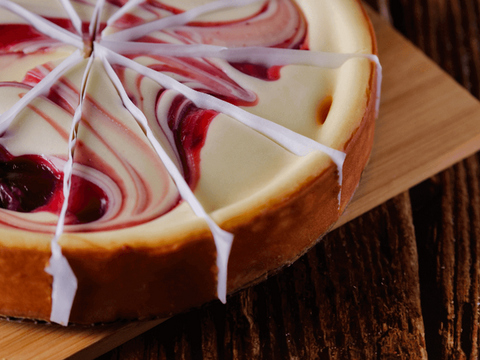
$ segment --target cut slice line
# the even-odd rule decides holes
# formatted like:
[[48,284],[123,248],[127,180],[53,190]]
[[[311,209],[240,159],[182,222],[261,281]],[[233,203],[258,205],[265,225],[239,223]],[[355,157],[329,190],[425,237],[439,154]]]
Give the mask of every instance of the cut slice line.
[[107,26],[110,26],[128,11],[132,9],[136,6],[145,1],[146,0],[130,0],[110,17],[107,21]]
[[52,292],[52,304],[50,320],[64,326],[68,325],[70,314],[78,284],[77,279],[70,266],[67,259],[62,253],[59,243],[60,238],[64,231],[66,215],[71,187],[73,168],[73,160],[77,136],[77,127],[80,121],[82,114],[82,107],[85,94],[85,86],[93,58],[90,58],[84,71],[79,99],[79,103],[73,117],[70,132],[68,147],[68,153],[69,157],[63,168],[63,189],[64,199],[54,235],[51,241],[51,249],[52,253],[49,262],[49,266],[44,270],[53,277]]
[[102,12],[105,2],[105,0],[97,0],[92,16],[90,23],[89,30],[90,39],[94,40],[95,38],[98,25],[100,22]]
[[228,260],[232,244],[234,239],[234,235],[220,228],[211,218],[206,212],[186,182],[183,176],[156,138],[153,133],[144,114],[133,103],[130,99],[124,87],[108,60],[106,49],[97,45],[95,55],[101,60],[108,75],[119,93],[124,104],[127,109],[137,121],[167,169],[176,184],[182,198],[188,203],[196,215],[204,219],[207,223],[212,233],[217,251],[217,267],[218,271],[217,290],[217,296],[224,304],[226,301],[227,279]]

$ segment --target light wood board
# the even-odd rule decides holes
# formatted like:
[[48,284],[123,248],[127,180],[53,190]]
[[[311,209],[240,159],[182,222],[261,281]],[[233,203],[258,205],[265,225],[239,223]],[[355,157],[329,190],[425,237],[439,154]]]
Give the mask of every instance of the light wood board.
[[376,123],[376,133],[371,157],[359,187],[346,211],[336,225],[337,227],[364,213],[479,150],[480,146],[480,102],[450,77],[420,51],[393,29],[373,11],[369,11],[377,36],[379,55],[383,68],[383,76],[382,94],[379,118]]
[[[384,78],[380,116],[377,123],[375,143],[370,163],[365,172],[360,186],[351,204],[337,226],[342,224],[365,212],[480,149],[480,103],[402,37],[393,30],[374,13],[370,11],[378,39],[380,59],[384,68]],[[147,322],[139,322],[87,328],[10,322],[0,320],[0,360],[43,359],[53,360],[69,358],[86,360],[93,359],[157,325],[163,321],[158,320]]]

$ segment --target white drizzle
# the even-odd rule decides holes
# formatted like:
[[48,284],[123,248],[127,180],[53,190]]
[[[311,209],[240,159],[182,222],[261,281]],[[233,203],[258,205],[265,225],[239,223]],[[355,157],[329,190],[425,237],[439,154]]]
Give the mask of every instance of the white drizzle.
[[130,0],[110,17],[107,21],[107,27],[111,25],[121,17],[136,6],[145,1],[146,0]]
[[[64,167],[63,191],[64,199],[53,239],[51,241],[51,249],[52,253],[48,267],[44,270],[53,277],[52,292],[52,300],[50,320],[63,326],[67,326],[69,321],[70,315],[78,285],[78,281],[69,264],[68,261],[61,251],[61,247],[58,242],[64,231],[66,214],[68,207],[68,202],[70,194],[73,171],[73,160],[77,136],[78,125],[81,119],[83,102],[85,95],[85,89],[89,71],[93,63],[93,55],[89,60],[82,79],[79,103],[73,116],[70,132],[68,147],[68,153],[69,157]],[[104,1],[100,0],[97,5],[93,14],[91,23],[97,23],[101,13],[99,2],[102,6]],[[94,31],[94,27],[90,26],[90,35],[92,36]],[[83,49],[83,41],[81,47]]]
[[74,34],[55,24],[50,22],[39,16],[30,12],[17,4],[12,2],[8,0],[0,0],[0,6],[5,8],[23,18],[39,31],[48,36],[52,38],[60,41],[64,43],[72,45],[80,49],[83,48],[83,42],[80,36]]
[[60,0],[75,29],[79,35],[79,36],[83,36],[82,25],[82,21],[73,7],[70,0]]
[[68,207],[68,202],[70,194],[73,169],[73,160],[77,136],[77,130],[82,114],[82,107],[85,94],[85,86],[90,68],[93,62],[93,56],[88,61],[82,80],[79,103],[73,116],[70,132],[68,147],[69,158],[64,167],[63,171],[64,175],[63,184],[63,189],[64,199],[56,228],[55,235],[51,242],[51,247],[52,253],[49,266],[44,270],[53,277],[52,292],[52,304],[50,320],[64,326],[68,325],[70,314],[78,284],[75,276],[67,260],[62,254],[60,245],[58,243],[64,231],[66,214]]
[[372,54],[354,53],[335,53],[312,51],[303,51],[288,49],[256,47],[230,48],[220,46],[201,44],[190,44],[192,45],[131,42],[112,40],[108,38],[102,39],[100,43],[114,52],[125,54],[138,54],[145,53],[151,55],[176,56],[179,57],[213,57],[222,59],[233,62],[245,62],[263,65],[267,67],[298,64],[299,65],[308,65],[332,69],[341,67],[347,61],[354,58],[365,58],[375,64],[377,69],[376,74],[377,80],[376,114],[378,115],[380,100],[381,82],[382,84],[382,67],[377,56]]
[[94,39],[96,34],[95,33],[97,27],[101,20],[101,16],[105,1],[106,0],[97,0],[92,16],[89,27],[89,35],[91,39]]
[[84,59],[79,49],[77,50],[56,67],[52,71],[10,108],[7,111],[0,115],[0,134],[4,132],[10,125],[16,116],[35,98],[42,95],[46,95],[55,82],[69,69]]
[[245,6],[260,0],[219,0],[217,1],[205,4],[179,14],[174,15],[154,21],[134,27],[105,36],[105,38],[112,40],[123,41],[127,41],[139,38],[154,31],[158,31],[165,28],[184,24],[192,20],[201,15],[218,10],[231,7],[236,7]]

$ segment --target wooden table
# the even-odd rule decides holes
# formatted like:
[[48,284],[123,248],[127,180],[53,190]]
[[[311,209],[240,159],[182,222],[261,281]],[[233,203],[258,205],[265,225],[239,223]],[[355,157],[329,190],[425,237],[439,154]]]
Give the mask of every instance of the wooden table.
[[[296,263],[263,283],[232,296],[226,306],[216,303],[169,320],[98,358],[102,360],[115,359],[361,359],[477,359],[479,355],[480,267],[480,157],[477,153],[404,192],[334,231]],[[366,0],[380,14],[477,98],[480,98],[480,0]]]

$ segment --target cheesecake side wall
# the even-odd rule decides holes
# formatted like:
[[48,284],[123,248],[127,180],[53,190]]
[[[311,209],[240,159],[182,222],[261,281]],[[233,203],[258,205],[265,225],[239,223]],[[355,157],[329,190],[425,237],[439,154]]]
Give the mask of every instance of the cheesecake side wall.
[[6,247],[0,244],[0,315],[5,316],[24,318],[41,319],[48,320],[50,315],[51,305],[52,277],[45,272],[45,268],[48,264],[51,254],[49,249],[44,251],[33,248],[28,248]]
[[199,306],[215,298],[216,290],[216,249],[209,233],[202,238],[192,239],[179,246],[168,249],[121,247],[121,249],[108,251],[97,250],[65,251],[66,256],[77,277],[79,285],[75,298],[70,319],[71,322],[85,324],[103,322],[110,322],[120,319],[132,320],[159,317],[167,317],[193,307]]

